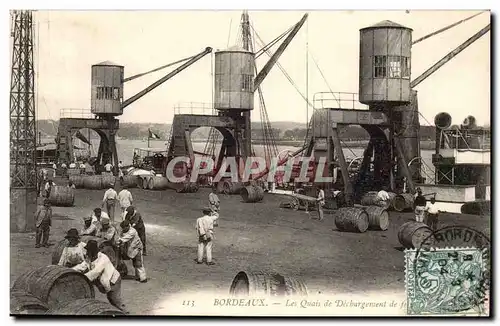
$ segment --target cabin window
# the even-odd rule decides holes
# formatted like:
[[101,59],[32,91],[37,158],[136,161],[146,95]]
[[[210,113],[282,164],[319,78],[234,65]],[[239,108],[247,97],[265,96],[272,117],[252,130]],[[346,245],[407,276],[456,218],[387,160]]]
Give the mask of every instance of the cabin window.
[[401,62],[401,68],[402,78],[409,79],[410,77],[410,70],[409,61],[407,57],[401,57],[402,61]]
[[252,90],[253,76],[249,75],[242,75],[242,91],[246,91],[251,92]]
[[374,56],[374,78],[383,78],[387,77],[387,56]]
[[97,87],[97,99],[102,100],[100,99],[104,99],[104,87]]
[[113,87],[113,100],[119,100],[120,98],[120,89],[115,87],[114,89]]
[[401,78],[402,74],[401,60],[403,58],[399,56],[389,56],[389,78]]

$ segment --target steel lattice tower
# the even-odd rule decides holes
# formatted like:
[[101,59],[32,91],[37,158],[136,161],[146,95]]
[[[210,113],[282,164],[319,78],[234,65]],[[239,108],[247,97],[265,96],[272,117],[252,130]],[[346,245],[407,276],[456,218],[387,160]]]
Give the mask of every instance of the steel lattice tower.
[[13,39],[10,99],[10,141],[11,188],[16,188],[35,189],[37,185],[36,159],[36,132],[35,111],[34,58],[33,54],[34,42],[34,33],[32,11],[13,11],[13,29],[11,35]]

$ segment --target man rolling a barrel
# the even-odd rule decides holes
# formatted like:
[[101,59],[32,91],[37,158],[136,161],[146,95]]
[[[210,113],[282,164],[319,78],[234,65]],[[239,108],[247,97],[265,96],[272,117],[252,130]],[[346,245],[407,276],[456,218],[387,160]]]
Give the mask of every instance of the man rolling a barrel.
[[116,230],[114,226],[110,225],[110,219],[107,217],[102,217],[100,221],[100,224],[97,230],[96,235],[97,237],[105,239],[106,241],[110,243],[110,245],[114,246],[115,242]]
[[109,189],[105,192],[102,203],[101,208],[107,207],[106,208],[107,213],[113,223],[115,221],[114,217],[115,209],[115,205],[117,198],[117,193],[114,188],[114,183],[111,183]]
[[45,247],[49,246],[48,242],[52,217],[52,211],[50,201],[46,198],[43,203],[43,206],[39,206],[35,214],[36,238],[35,236],[36,242],[35,247],[40,248],[41,246]]
[[421,188],[417,188],[417,194],[414,202],[415,206],[415,220],[418,222],[423,222],[425,213],[426,202],[426,198],[422,195],[422,191]]
[[120,204],[122,219],[123,221],[125,219],[126,213],[126,209],[133,204],[133,199],[132,195],[128,189],[127,185],[124,184],[122,187],[123,189],[119,192],[118,197],[117,197]]
[[142,254],[147,257],[146,234],[145,227],[141,214],[133,207],[135,206],[129,206],[126,211],[127,213],[125,218],[135,230],[136,230],[143,245],[143,249]]
[[95,236],[96,232],[97,224],[99,223],[93,223],[93,221],[92,216],[88,216],[84,217],[84,226],[81,232],[80,233],[82,236],[85,235]]
[[120,223],[121,231],[120,237],[118,238],[117,243],[120,247],[120,250],[131,259],[135,270],[135,274],[136,280],[146,284],[147,280],[146,271],[144,267],[142,253],[143,249],[143,245],[136,230],[131,226],[128,220],[126,220]]
[[325,195],[324,190],[320,187],[318,187],[317,192],[316,204],[319,216],[319,221],[322,221],[324,216],[323,209],[324,204],[325,206]]
[[73,228],[68,230],[65,238],[68,243],[64,248],[62,252],[59,261],[57,265],[71,268],[77,265],[82,263],[85,259],[85,248],[86,244],[80,241],[80,238],[77,229]]
[[438,230],[437,229],[438,217],[439,211],[435,203],[436,203],[434,196],[430,201],[425,208],[425,210],[427,213],[427,222],[426,224],[434,231]]
[[211,215],[212,211],[210,207],[207,207],[202,210],[204,215],[196,220],[196,227],[198,239],[198,245],[197,258],[196,260],[197,264],[202,264],[203,262],[204,253],[206,252],[206,261],[207,265],[215,265],[212,261],[212,249],[214,237],[214,223],[217,219],[219,215]]
[[378,192],[376,198],[376,200],[377,206],[384,207],[388,207],[389,205],[390,197],[387,191],[386,192],[386,188],[384,188]]
[[112,264],[108,256],[105,254],[99,251],[98,243],[94,240],[89,240],[86,246],[87,256],[85,260],[80,264],[72,268],[78,271],[86,271],[85,276],[99,288],[100,292],[105,293],[109,303],[121,310],[125,312],[125,306],[122,302],[121,295],[121,278],[120,274]]
[[50,197],[50,193],[51,193],[53,187],[57,185],[51,180],[53,179],[49,178],[46,183],[45,186],[44,191],[45,189],[45,197],[48,198]]

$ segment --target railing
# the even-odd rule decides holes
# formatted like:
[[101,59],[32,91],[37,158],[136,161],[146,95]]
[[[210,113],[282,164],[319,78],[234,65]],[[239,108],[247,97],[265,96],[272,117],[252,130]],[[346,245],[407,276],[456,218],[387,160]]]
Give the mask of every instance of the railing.
[[185,102],[174,105],[174,113],[177,114],[186,114],[207,115],[214,115],[216,112],[214,108],[212,103],[194,102]]
[[449,130],[444,130],[443,134],[445,137],[445,144],[454,149],[479,150],[491,150],[491,131],[486,129],[474,129],[470,130],[464,129],[461,130],[457,129],[451,129]]
[[367,110],[368,106],[363,104],[359,102],[359,96],[357,93],[343,92],[319,92],[314,94],[313,99],[313,105],[314,109],[329,109],[333,108],[340,109],[348,109]]
[[78,118],[91,119],[95,118],[95,116],[90,110],[86,109],[66,108],[60,110],[60,118]]

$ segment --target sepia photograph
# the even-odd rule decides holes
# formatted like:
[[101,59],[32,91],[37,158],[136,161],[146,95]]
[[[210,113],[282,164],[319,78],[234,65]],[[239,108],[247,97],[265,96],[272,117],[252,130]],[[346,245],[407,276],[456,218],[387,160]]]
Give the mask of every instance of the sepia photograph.
[[492,11],[485,10],[9,10],[10,200],[10,316],[91,316],[114,317],[144,316],[307,317],[490,317],[491,256],[491,151]]

